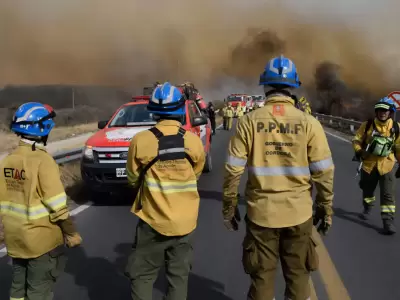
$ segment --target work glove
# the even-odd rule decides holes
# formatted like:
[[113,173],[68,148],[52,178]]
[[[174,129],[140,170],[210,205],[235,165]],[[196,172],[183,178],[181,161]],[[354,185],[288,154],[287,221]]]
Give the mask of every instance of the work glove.
[[240,212],[238,206],[240,195],[241,194],[237,194],[237,198],[238,200],[236,206],[231,206],[226,209],[226,211],[224,208],[224,224],[226,228],[230,231],[237,231],[239,228],[239,222],[241,221],[241,217]]
[[329,230],[332,224],[332,217],[329,215],[327,215],[326,210],[322,207],[317,207],[314,214],[313,219],[313,225],[317,227],[317,232],[321,233],[325,236]]
[[360,151],[356,152],[356,156],[358,160],[362,160],[360,159],[364,160],[371,154],[365,150],[358,150]]
[[72,248],[78,246],[82,243],[82,238],[79,233],[78,233],[74,224],[71,218],[68,218],[68,219],[60,221],[58,223],[63,233],[64,239],[66,244],[68,248]]

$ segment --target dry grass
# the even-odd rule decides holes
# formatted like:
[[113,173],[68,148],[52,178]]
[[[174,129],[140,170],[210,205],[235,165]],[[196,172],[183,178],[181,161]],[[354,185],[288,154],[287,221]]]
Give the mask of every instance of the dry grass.
[[85,187],[84,183],[81,178],[80,169],[80,165],[79,161],[74,163],[70,163],[60,166],[61,180],[65,188],[68,199],[68,203],[82,204],[87,201],[90,197],[89,191]]
[[[89,124],[84,124],[67,127],[57,127],[53,129],[51,133],[49,138],[49,142],[52,142],[69,138],[82,134],[94,131],[97,129],[97,123],[87,123]],[[10,132],[0,131],[0,153],[5,152],[11,150],[17,146],[19,138],[14,134]]]

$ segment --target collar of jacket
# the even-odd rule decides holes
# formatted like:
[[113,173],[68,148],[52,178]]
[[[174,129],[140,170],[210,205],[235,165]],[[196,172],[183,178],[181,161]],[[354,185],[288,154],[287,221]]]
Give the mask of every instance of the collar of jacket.
[[272,103],[286,103],[290,104],[295,105],[295,101],[290,97],[284,95],[278,94],[273,94],[266,98],[266,102],[265,100],[266,105]]
[[392,118],[390,118],[385,121],[381,121],[377,118],[375,118],[374,121],[376,126],[379,131],[386,131],[392,128],[393,124],[393,122]]
[[19,144],[19,146],[26,146],[33,147],[31,146],[35,143],[35,147],[41,150],[46,151],[46,148],[43,143],[36,142],[32,141],[27,139],[21,138]]
[[158,121],[157,125],[162,126],[172,126],[181,127],[182,125],[179,121],[173,120],[163,120],[159,122]]

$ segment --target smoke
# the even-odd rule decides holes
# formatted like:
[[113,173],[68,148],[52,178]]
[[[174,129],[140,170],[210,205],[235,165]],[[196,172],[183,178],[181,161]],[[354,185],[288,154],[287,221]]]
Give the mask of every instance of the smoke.
[[220,99],[232,92],[243,92],[262,93],[257,84],[259,75],[270,58],[281,53],[293,59],[297,65],[300,77],[306,87],[315,83],[315,71],[319,64],[328,61],[340,66],[340,78],[350,89],[367,89],[377,95],[387,94],[398,83],[400,62],[399,44],[396,31],[400,24],[396,13],[400,8],[400,1],[384,0],[379,2],[338,0],[328,2],[315,0],[301,1],[288,0],[282,1],[240,0],[154,0],[150,1],[130,0],[66,0],[62,1],[42,0],[1,0],[0,6],[0,84],[86,84],[126,86],[140,89],[143,85],[158,81],[193,81],[207,96]]

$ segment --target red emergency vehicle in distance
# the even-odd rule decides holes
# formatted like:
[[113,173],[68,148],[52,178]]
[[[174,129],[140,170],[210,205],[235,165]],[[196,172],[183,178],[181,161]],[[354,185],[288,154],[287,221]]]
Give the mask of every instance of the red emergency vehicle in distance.
[[[100,130],[90,137],[86,142],[81,163],[81,172],[82,178],[88,187],[95,192],[108,192],[115,188],[120,188],[127,185],[126,164],[129,145],[131,140],[135,134],[148,129],[156,124],[151,113],[147,111],[147,105],[150,99],[151,92],[152,88],[145,88],[143,92],[148,95],[136,96],[132,97],[132,101],[119,107],[112,117],[108,120],[98,122],[98,127]],[[206,154],[206,163],[204,168],[204,172],[212,172],[211,146],[212,132],[210,123],[207,117],[203,115],[194,101],[188,100],[186,103],[186,115],[182,118],[181,123],[185,129],[198,135],[202,140]]]
[[237,107],[239,103],[240,103],[242,107],[246,105],[248,97],[248,95],[246,94],[230,94],[224,101],[224,102],[229,103],[233,106],[231,107]]

